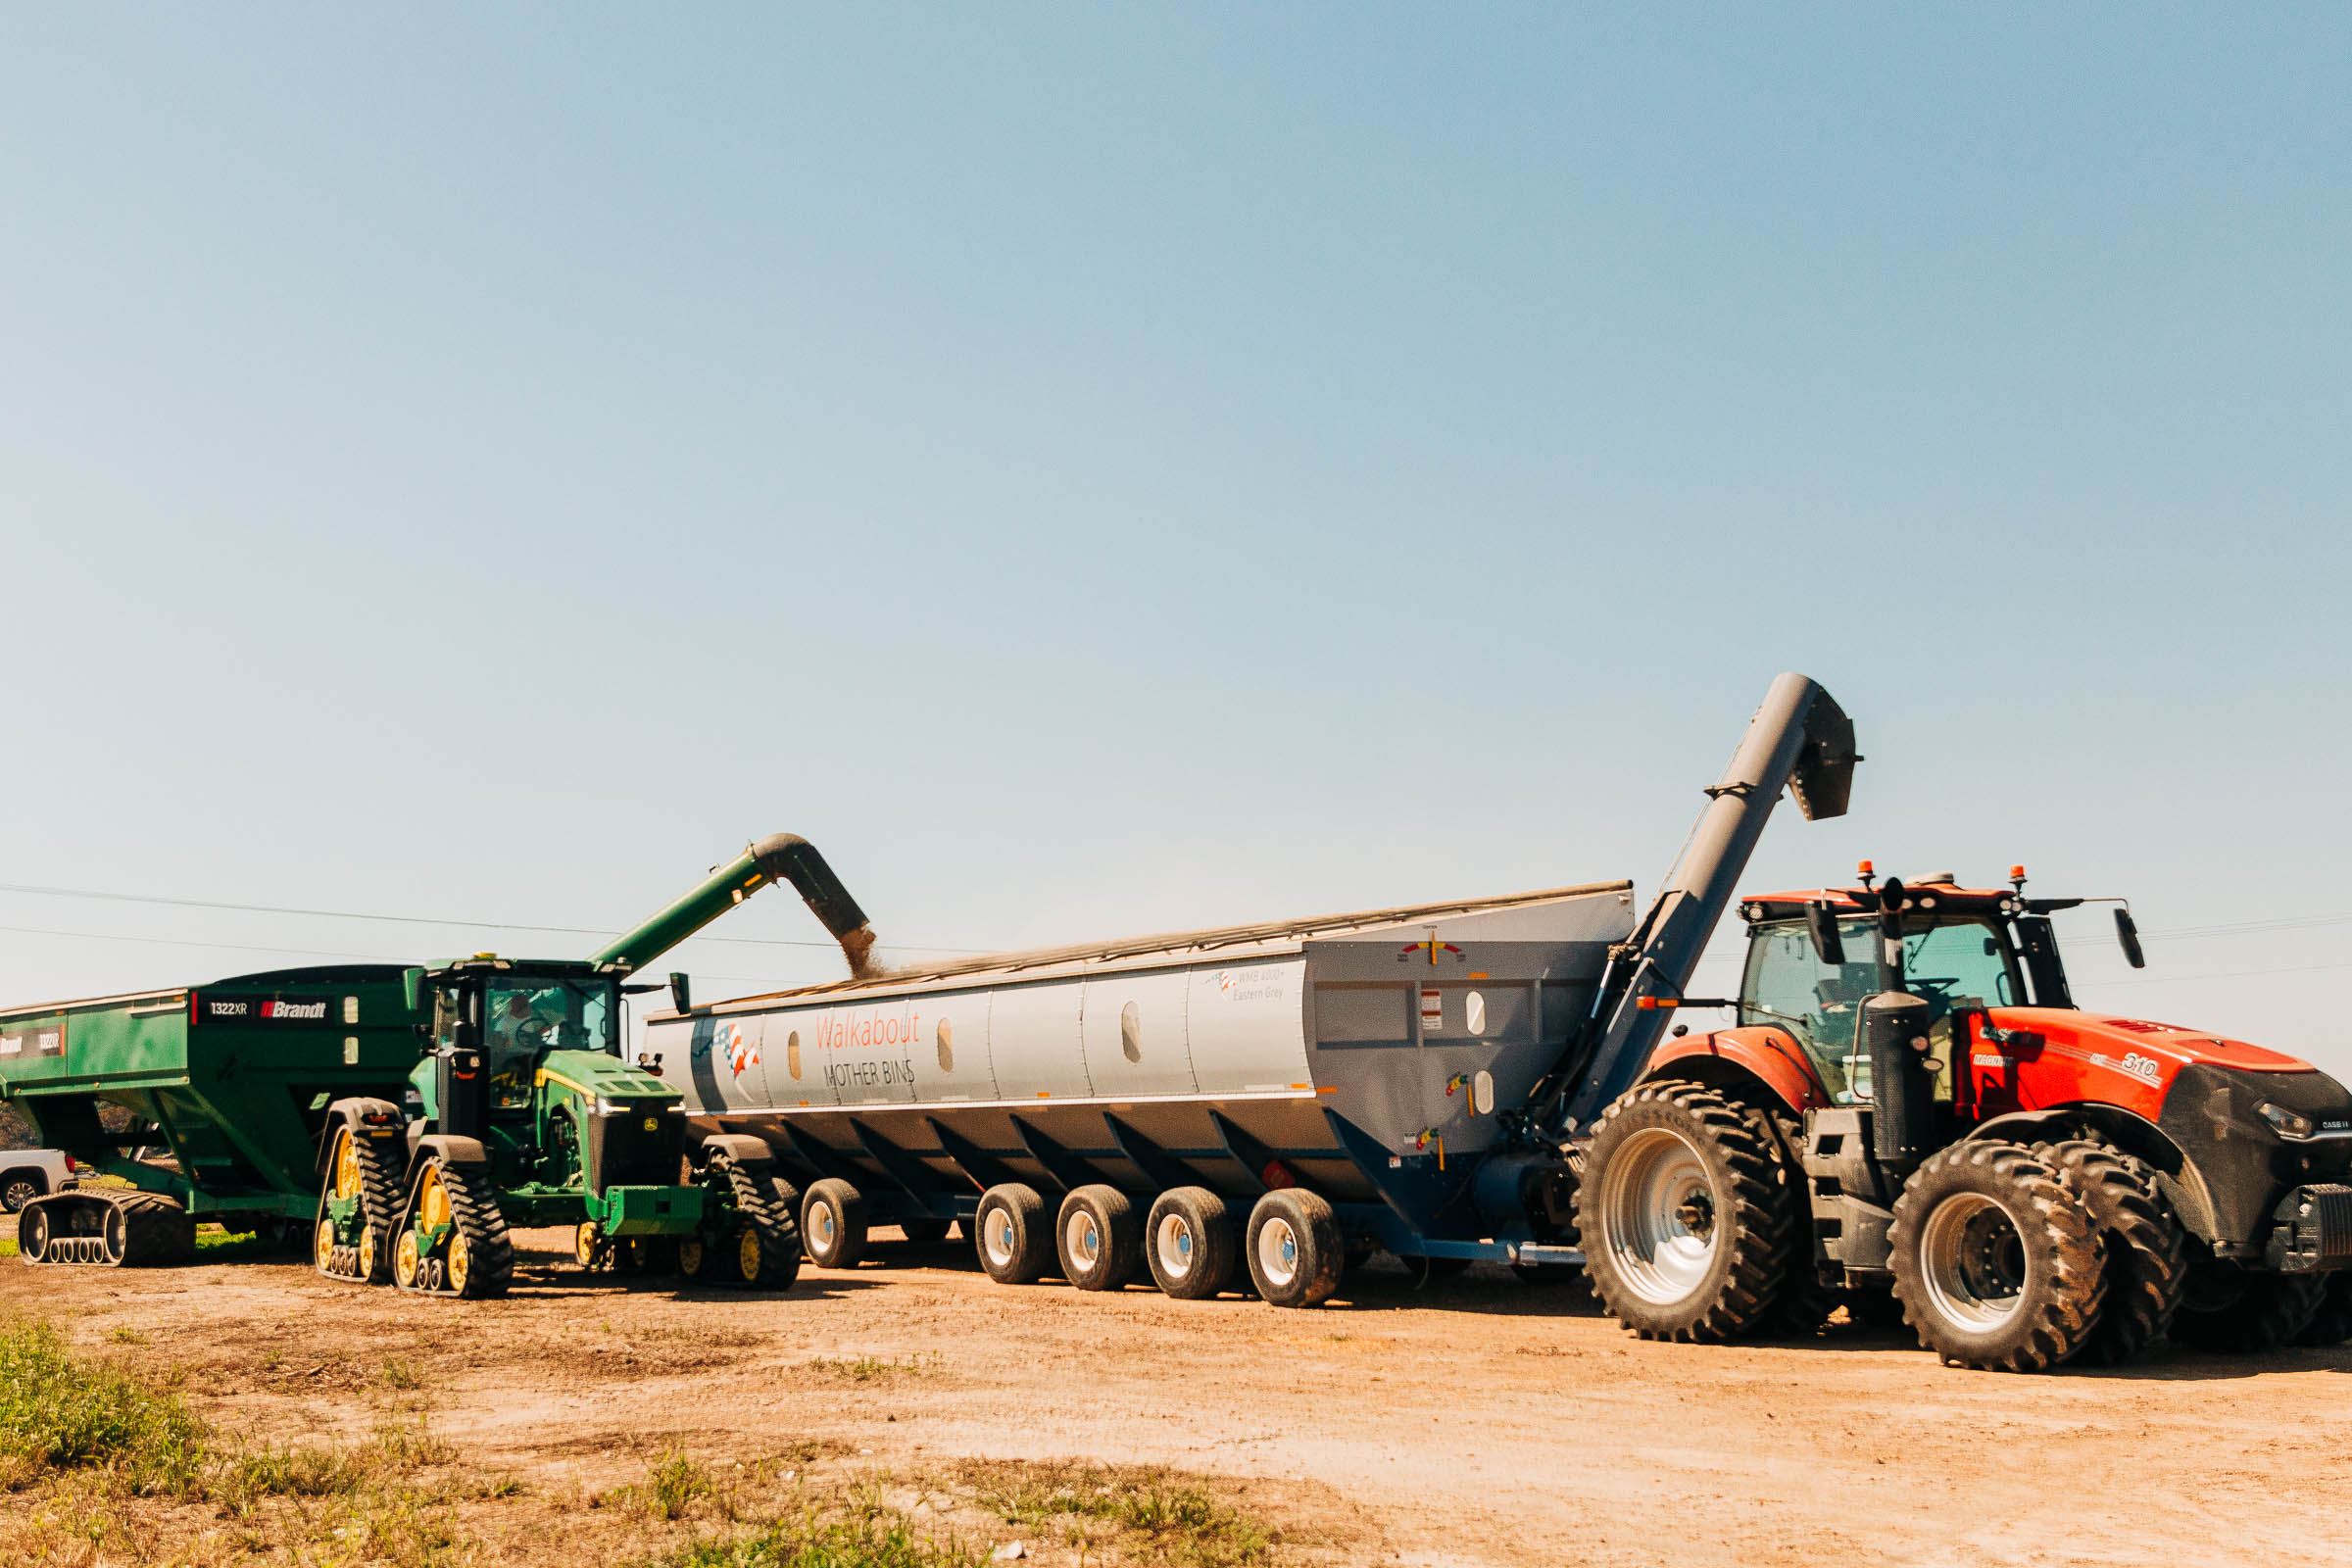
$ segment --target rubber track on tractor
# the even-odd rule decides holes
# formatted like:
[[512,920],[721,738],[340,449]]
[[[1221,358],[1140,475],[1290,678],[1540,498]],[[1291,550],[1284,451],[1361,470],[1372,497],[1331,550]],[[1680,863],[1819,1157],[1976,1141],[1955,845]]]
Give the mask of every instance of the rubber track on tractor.
[[470,1269],[463,1291],[449,1285],[446,1256],[428,1260],[415,1290],[421,1294],[477,1299],[503,1297],[511,1287],[514,1259],[511,1236],[486,1170],[468,1166],[435,1164],[448,1199],[453,1227],[467,1242]]
[[734,1207],[760,1237],[760,1267],[758,1279],[742,1279],[739,1269],[727,1268],[722,1273],[727,1282],[745,1289],[787,1290],[797,1279],[803,1258],[797,1223],[791,1203],[776,1204],[774,1189],[783,1185],[722,1157],[717,1166],[728,1184]]
[[[373,1272],[363,1274],[359,1265],[360,1249],[354,1245],[333,1248],[328,1266],[318,1268],[327,1277],[375,1285],[387,1284],[392,1278],[392,1250],[397,1238],[400,1203],[400,1171],[382,1150],[384,1143],[406,1148],[399,1139],[380,1140],[360,1136],[355,1128],[351,1136],[361,1178],[360,1197],[365,1223],[374,1228],[376,1242]],[[315,1225],[327,1219],[326,1196],[334,1180],[331,1166],[323,1181],[319,1209]]]
[[[157,1266],[189,1262],[193,1255],[194,1221],[180,1201],[161,1194],[138,1192],[116,1194],[73,1192],[50,1195],[27,1204],[20,1220],[20,1255],[32,1264],[119,1267]],[[38,1250],[29,1245],[38,1231]]]
[[2185,1234],[2140,1161],[2108,1146],[2088,1140],[2070,1140],[2034,1148],[2084,1203],[2105,1234],[2107,1249],[2107,1291],[2099,1318],[2070,1360],[2080,1364],[2112,1368],[2131,1359],[2167,1335],[2188,1285]]

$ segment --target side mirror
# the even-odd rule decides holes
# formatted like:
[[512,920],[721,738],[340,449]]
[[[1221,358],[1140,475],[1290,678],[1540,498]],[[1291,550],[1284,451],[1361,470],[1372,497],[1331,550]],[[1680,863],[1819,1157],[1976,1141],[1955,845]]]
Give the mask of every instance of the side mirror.
[[2135,969],[2145,968],[2145,959],[2136,925],[2127,906],[2118,906],[2114,912],[2119,943],[2130,965]]
[[681,1013],[691,1012],[692,1005],[689,976],[683,972],[671,972],[668,976],[668,985],[674,1008]]
[[413,1013],[421,1009],[423,1003],[423,988],[426,970],[416,967],[404,969],[402,977],[405,1008]]
[[1807,923],[1812,945],[1819,961],[1826,966],[1840,966],[1846,961],[1837,918],[1828,902],[1824,900],[1811,902],[1806,908]]

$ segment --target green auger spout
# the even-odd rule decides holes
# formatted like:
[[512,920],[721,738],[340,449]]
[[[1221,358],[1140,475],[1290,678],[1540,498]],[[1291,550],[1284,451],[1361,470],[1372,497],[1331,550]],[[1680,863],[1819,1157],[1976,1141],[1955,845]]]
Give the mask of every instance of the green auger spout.
[[752,845],[681,898],[593,955],[590,962],[640,971],[767,883],[789,883],[841,946],[854,975],[862,977],[871,970],[870,954],[876,938],[860,908],[815,848],[798,835],[774,834]]

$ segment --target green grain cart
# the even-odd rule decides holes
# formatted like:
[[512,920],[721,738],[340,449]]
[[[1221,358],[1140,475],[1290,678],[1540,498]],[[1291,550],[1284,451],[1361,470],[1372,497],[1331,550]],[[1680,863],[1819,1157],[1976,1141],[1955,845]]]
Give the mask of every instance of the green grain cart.
[[628,977],[768,881],[791,882],[859,968],[873,940],[862,914],[807,841],[781,834],[757,843],[659,914],[585,960],[524,960],[482,955],[434,968],[351,964],[275,970],[171,990],[0,1010],[0,1097],[25,1113],[44,1141],[131,1185],[56,1193],[29,1202],[20,1218],[20,1253],[27,1263],[122,1266],[186,1261],[200,1220],[307,1244],[321,1273],[469,1298],[503,1294],[513,1271],[509,1225],[571,1225],[583,1266],[671,1270],[747,1286],[782,1287],[798,1272],[793,1198],[758,1139],[712,1136],[690,1148],[681,1095],[659,1072],[623,1060],[622,1001]]

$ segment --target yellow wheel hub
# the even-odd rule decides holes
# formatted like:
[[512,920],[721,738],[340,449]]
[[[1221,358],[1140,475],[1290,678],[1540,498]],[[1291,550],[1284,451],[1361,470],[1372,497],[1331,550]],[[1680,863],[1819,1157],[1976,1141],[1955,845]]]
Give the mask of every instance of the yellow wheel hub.
[[335,1243],[334,1227],[331,1220],[322,1219],[318,1222],[315,1234],[315,1260],[318,1268],[323,1271],[330,1269]]
[[373,1224],[363,1226],[358,1244],[358,1263],[361,1276],[372,1281],[375,1277],[378,1254],[377,1233]]
[[739,1237],[737,1248],[737,1261],[741,1278],[747,1282],[756,1281],[760,1276],[761,1264],[761,1248],[759,1234],[756,1229],[747,1225]]
[[419,1211],[422,1222],[430,1228],[449,1224],[451,1217],[451,1209],[447,1191],[438,1168],[434,1168],[425,1173],[419,1197]]
[[470,1272],[470,1248],[465,1235],[461,1232],[453,1237],[450,1243],[446,1261],[448,1284],[453,1291],[464,1292]]
[[699,1275],[704,1265],[706,1250],[704,1240],[699,1236],[688,1236],[680,1240],[678,1250],[678,1265],[680,1273],[691,1276]]
[[582,1221],[575,1232],[575,1259],[581,1268],[590,1268],[595,1264],[600,1235],[599,1229],[595,1221]]
[[406,1289],[416,1286],[421,1260],[417,1237],[413,1229],[402,1233],[395,1254],[394,1270],[397,1283]]
[[361,1189],[361,1174],[355,1141],[349,1128],[345,1127],[338,1132],[333,1163],[333,1196],[338,1199],[350,1199],[358,1195]]

